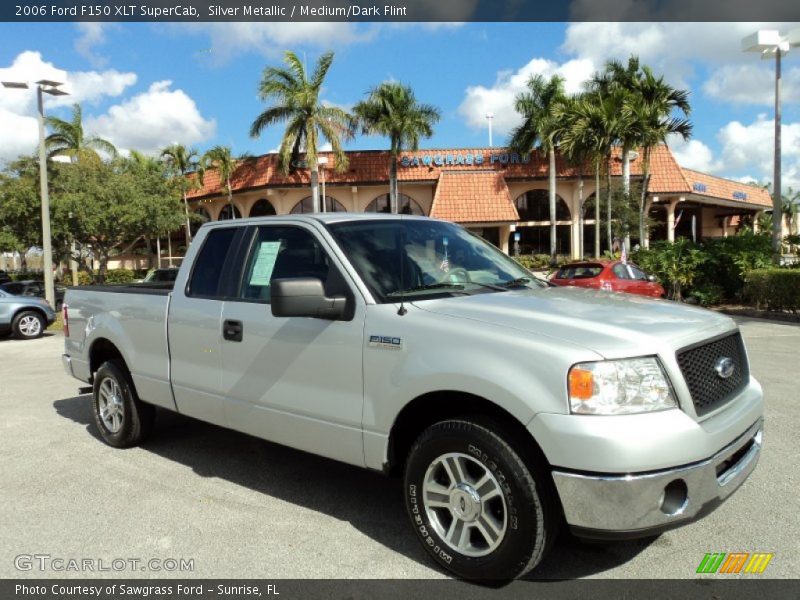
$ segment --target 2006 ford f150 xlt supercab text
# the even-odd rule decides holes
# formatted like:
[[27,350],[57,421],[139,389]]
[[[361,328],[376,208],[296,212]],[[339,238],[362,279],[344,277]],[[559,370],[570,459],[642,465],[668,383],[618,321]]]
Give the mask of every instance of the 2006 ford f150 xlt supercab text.
[[65,303],[65,367],[75,378],[92,383],[96,425],[109,445],[123,447],[140,443],[153,428],[155,406],[347,463],[403,476],[405,500],[413,530],[429,553],[449,571],[466,578],[515,578],[536,566],[563,524],[583,538],[620,538],[650,535],[701,518],[733,493],[755,468],[761,447],[762,389],[750,375],[743,340],[734,322],[725,316],[672,302],[588,289],[550,287],[491,245],[455,224],[419,217],[333,213],[216,222],[202,226],[173,284],[69,288]]

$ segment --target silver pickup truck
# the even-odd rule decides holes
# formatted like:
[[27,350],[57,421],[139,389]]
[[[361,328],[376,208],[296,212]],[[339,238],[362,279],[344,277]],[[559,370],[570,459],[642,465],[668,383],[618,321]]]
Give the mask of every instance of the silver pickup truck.
[[763,402],[761,387],[749,372],[746,350],[736,324],[725,316],[671,302],[599,291],[548,286],[488,243],[452,223],[417,217],[333,213],[216,222],[202,226],[173,285],[70,288],[65,299],[65,367],[76,379],[93,384],[94,419],[103,438],[114,447],[139,445],[153,429],[155,406],[341,461],[403,477],[405,500],[413,531],[433,558],[457,576],[477,579],[518,577],[537,565],[564,524],[579,537],[599,539],[649,536],[703,517],[733,493],[755,468],[761,448]]

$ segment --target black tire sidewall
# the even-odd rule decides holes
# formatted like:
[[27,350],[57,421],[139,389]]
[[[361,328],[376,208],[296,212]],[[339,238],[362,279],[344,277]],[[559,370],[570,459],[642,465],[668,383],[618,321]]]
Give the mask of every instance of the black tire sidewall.
[[[140,417],[138,411],[140,403],[134,394],[130,378],[126,370],[117,361],[107,361],[101,365],[95,374],[93,388],[93,409],[95,424],[103,440],[110,445],[116,447],[127,447],[137,443],[141,428]],[[104,423],[100,415],[99,402],[99,389],[103,381],[109,378],[113,379],[119,387],[123,398],[123,422],[119,431],[111,432]]]
[[[404,492],[407,510],[418,539],[439,564],[459,576],[467,579],[508,581],[522,575],[540,560],[545,544],[545,522],[542,505],[533,477],[522,459],[499,435],[476,423],[465,420],[449,420],[437,424],[428,429],[414,445],[406,465]],[[451,452],[463,453],[480,461],[494,476],[501,485],[508,513],[508,524],[504,539],[496,550],[484,557],[470,557],[460,554],[449,546],[435,531],[426,515],[422,495],[422,483],[429,465],[438,457]]]
[[[12,329],[14,336],[18,339],[35,339],[42,336],[46,328],[46,322],[42,315],[37,312],[29,310],[26,310],[16,315],[13,322]],[[38,319],[40,326],[39,334],[31,336],[23,334],[20,329],[19,323],[25,316],[32,316]]]

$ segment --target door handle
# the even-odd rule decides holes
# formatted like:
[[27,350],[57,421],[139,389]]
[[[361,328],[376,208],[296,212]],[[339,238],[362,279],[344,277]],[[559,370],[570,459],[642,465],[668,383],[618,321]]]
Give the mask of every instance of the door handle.
[[224,339],[237,342],[241,342],[243,338],[243,325],[241,321],[235,320],[225,320],[223,323],[223,335]]

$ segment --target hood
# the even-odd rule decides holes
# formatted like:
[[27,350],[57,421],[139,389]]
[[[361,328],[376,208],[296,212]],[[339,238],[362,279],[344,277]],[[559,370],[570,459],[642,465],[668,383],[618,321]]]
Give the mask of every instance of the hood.
[[664,300],[657,300],[636,295],[570,287],[549,287],[541,289],[518,290],[420,301],[414,303],[418,308],[435,313],[523,331],[534,335],[545,336],[564,341],[589,349],[607,358],[614,358],[656,353],[667,348],[672,351],[689,344],[736,329],[734,321],[726,316],[704,309]]

